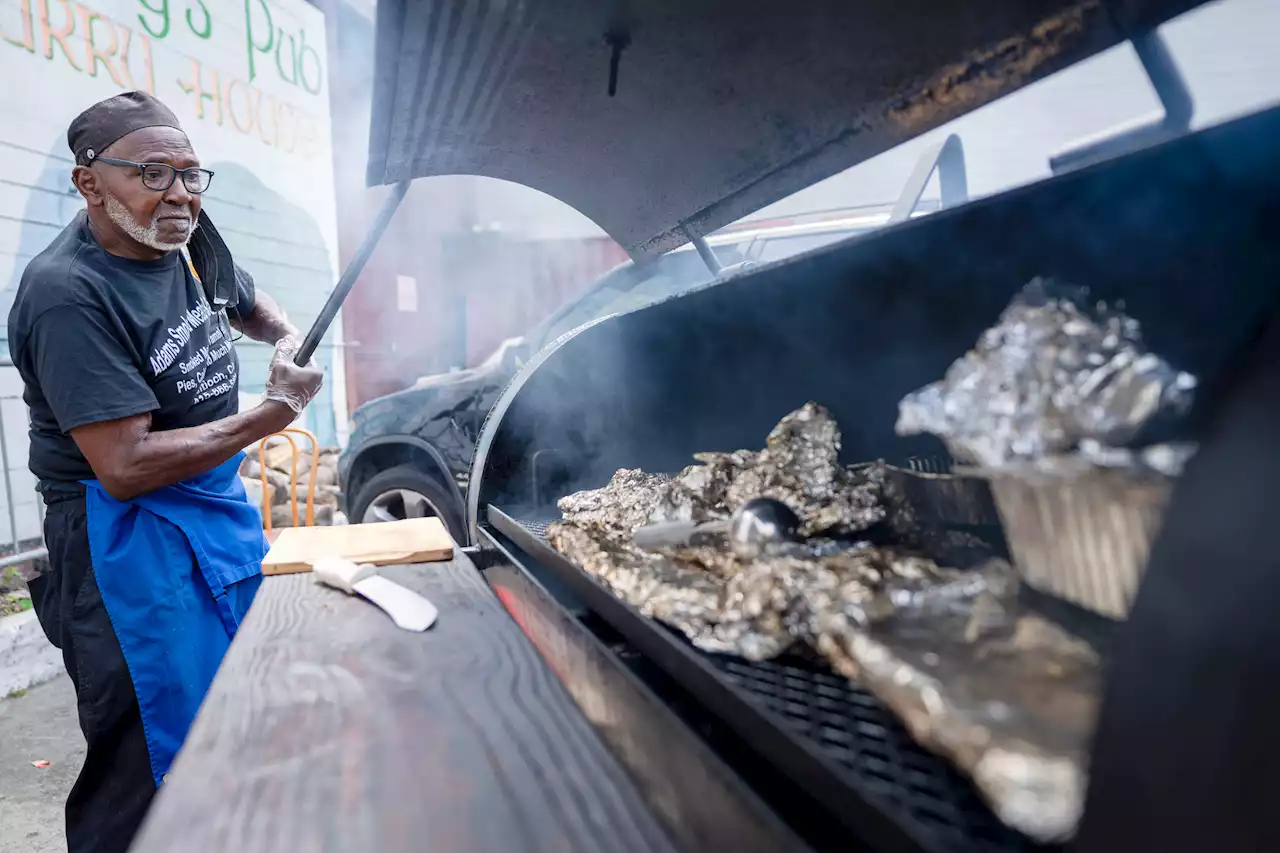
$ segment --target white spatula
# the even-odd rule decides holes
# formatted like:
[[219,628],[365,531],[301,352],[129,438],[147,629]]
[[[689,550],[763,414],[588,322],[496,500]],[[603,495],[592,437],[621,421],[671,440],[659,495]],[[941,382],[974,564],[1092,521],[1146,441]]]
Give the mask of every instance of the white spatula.
[[350,594],[358,594],[383,610],[399,628],[420,632],[426,630],[437,620],[438,610],[426,598],[392,581],[377,574],[378,568],[372,564],[358,565],[351,560],[335,557],[326,557],[312,562],[312,569],[317,581]]

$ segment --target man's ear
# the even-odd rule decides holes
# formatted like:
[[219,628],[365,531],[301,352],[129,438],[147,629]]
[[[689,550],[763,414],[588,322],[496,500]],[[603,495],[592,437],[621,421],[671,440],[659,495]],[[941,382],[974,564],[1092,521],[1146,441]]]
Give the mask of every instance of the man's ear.
[[90,206],[101,206],[104,202],[103,190],[101,184],[101,176],[89,167],[77,165],[73,168],[72,177],[73,184]]

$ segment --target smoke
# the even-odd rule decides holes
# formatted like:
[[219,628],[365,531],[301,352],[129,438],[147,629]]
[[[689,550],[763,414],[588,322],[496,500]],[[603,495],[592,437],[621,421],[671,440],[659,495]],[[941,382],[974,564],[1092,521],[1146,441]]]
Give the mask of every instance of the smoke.
[[443,280],[465,283],[465,323],[459,325],[465,339],[455,351],[470,366],[482,361],[507,340],[522,335],[529,350],[538,349],[562,327],[580,326],[611,306],[617,291],[598,286],[601,276],[626,258],[625,252],[608,238],[552,239],[530,240],[498,234],[475,245],[477,252],[464,252],[453,258],[445,256]]

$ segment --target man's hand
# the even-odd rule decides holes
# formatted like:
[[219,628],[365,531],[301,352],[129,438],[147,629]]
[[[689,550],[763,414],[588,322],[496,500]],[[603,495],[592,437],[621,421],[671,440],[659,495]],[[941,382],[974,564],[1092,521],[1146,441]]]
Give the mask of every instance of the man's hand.
[[279,340],[272,358],[266,385],[265,399],[286,404],[296,414],[300,414],[309,402],[316,396],[323,384],[323,371],[316,367],[313,361],[305,367],[299,367],[292,361],[301,343],[296,337],[289,335]]

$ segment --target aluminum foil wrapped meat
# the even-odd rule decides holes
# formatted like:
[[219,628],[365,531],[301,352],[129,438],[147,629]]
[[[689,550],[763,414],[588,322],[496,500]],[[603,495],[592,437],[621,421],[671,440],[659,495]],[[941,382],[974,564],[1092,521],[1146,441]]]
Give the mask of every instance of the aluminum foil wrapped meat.
[[1082,813],[1087,780],[1087,759],[1101,691],[1101,668],[1093,648],[1035,614],[1021,610],[1016,598],[1017,580],[1011,566],[995,560],[984,569],[965,572],[936,569],[913,581],[893,580],[882,590],[895,604],[887,615],[861,627],[847,619],[838,607],[815,608],[810,620],[815,646],[841,674],[865,686],[892,708],[918,742],[945,756],[966,772],[1003,822],[1044,843],[1071,837]]
[[636,527],[645,524],[657,501],[670,489],[670,477],[650,474],[636,469],[619,469],[602,489],[576,492],[560,500],[559,508],[564,516],[582,529],[597,532],[608,538],[626,539]]
[[942,437],[956,459],[990,468],[1074,451],[1084,439],[1115,447],[1129,442],[1157,413],[1182,411],[1189,405],[1196,380],[1145,350],[1137,321],[1101,304],[1091,311],[1081,308],[1082,295],[1037,278],[1004,311],[997,324],[983,334],[973,349],[951,365],[945,378],[908,395],[899,403],[898,434],[931,433]]
[[725,580],[707,571],[694,559],[681,559],[647,553],[627,543],[566,523],[557,523],[548,528],[548,540],[551,545],[600,582],[616,597],[634,607],[642,614],[678,629],[696,645],[706,651],[736,654],[755,661],[772,657],[789,647],[795,639],[772,620],[750,615],[730,604]]
[[[751,660],[765,660],[775,656],[806,636],[802,629],[804,596],[812,589],[823,586],[834,588],[847,581],[842,549],[826,548],[836,553],[823,555],[824,543],[789,553],[766,554],[747,561],[733,554],[726,542],[716,545],[701,544],[648,553],[623,537],[610,535],[601,527],[587,529],[568,520],[550,525],[546,534],[550,544],[606,587],[614,596],[636,608],[640,613],[677,629],[704,651],[732,654]],[[870,613],[888,605],[876,600],[870,587],[859,607]]]
[[899,405],[898,434],[934,433],[958,459],[978,465],[976,473],[989,478],[1009,544],[1023,577],[1029,584],[1113,618],[1125,618],[1136,594],[1152,539],[1157,533],[1175,476],[1189,449],[1157,445],[1139,453],[1125,449],[1154,418],[1178,416],[1189,406],[1196,381],[1145,350],[1137,321],[1103,305],[1084,309],[1082,295],[1036,279],[1016,298],[970,352],[953,363],[943,379],[906,396]]
[[[1069,837],[1082,809],[1088,743],[1093,727],[1100,681],[1097,657],[1087,645],[1017,606],[1017,576],[1007,563],[991,559],[975,570],[948,569],[914,551],[825,536],[866,530],[876,525],[918,546],[936,541],[916,535],[916,509],[928,506],[967,523],[983,518],[960,484],[940,475],[911,479],[906,471],[875,462],[844,468],[838,466],[839,430],[822,407],[810,404],[781,420],[763,451],[698,454],[698,463],[670,479],[623,468],[603,489],[571,495],[559,503],[564,519],[547,529],[550,544],[640,613],[678,629],[701,649],[759,660],[776,656],[798,642],[817,650],[841,673],[872,690],[894,710],[921,744],[948,757],[969,774],[1003,821],[1041,841]],[[633,531],[646,522],[702,522],[722,520],[745,501],[762,495],[781,500],[796,512],[810,538],[748,558],[736,556],[720,533],[648,550],[636,546]]]
[[801,535],[859,533],[884,519],[884,510],[879,498],[879,472],[870,468],[844,469],[838,461],[842,438],[837,424],[825,408],[811,402],[782,418],[768,436],[764,450],[694,454],[699,464],[683,469],[654,509],[650,521],[700,521],[717,518],[727,519],[734,510],[751,499],[766,497],[782,501],[801,518]]
[[635,546],[632,535],[637,527],[652,522],[727,520],[735,509],[753,498],[770,497],[785,503],[800,518],[802,535],[846,534],[865,530],[886,518],[881,497],[885,466],[840,467],[840,431],[825,408],[810,402],[782,419],[768,436],[764,450],[696,454],[697,462],[672,478],[621,468],[602,489],[576,493],[559,500],[563,521],[548,528],[549,543],[642,613],[677,628],[703,650],[735,654],[754,660],[775,656],[798,638],[788,626],[794,619],[789,610],[797,599],[796,590],[808,587],[818,575],[830,584],[837,581],[823,560],[839,561],[840,556],[819,556],[824,545],[817,541],[802,553],[761,555],[753,561],[736,557],[724,542],[693,544],[653,554]]

